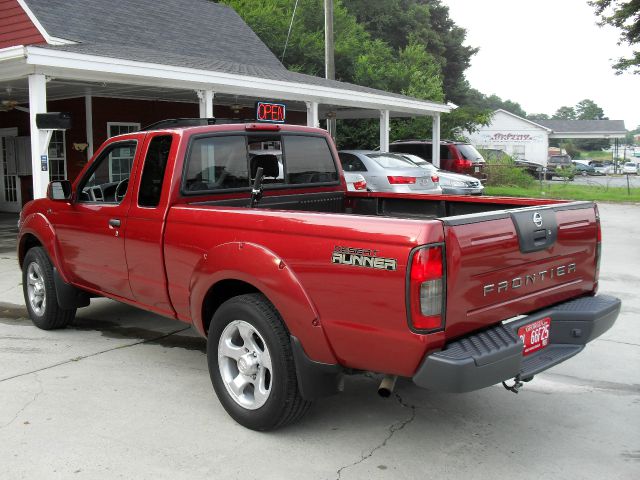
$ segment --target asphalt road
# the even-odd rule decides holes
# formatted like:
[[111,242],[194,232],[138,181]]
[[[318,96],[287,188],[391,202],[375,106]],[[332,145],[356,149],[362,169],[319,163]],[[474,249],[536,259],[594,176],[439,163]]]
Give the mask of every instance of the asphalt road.
[[395,396],[386,400],[375,395],[378,379],[365,376],[349,377],[344,394],[318,402],[300,423],[274,433],[262,434],[241,428],[228,417],[215,397],[208,377],[203,342],[182,325],[108,300],[94,301],[91,307],[81,310],[74,326],[62,331],[44,332],[32,326],[21,303],[19,279],[10,236],[0,239],[0,441],[0,478],[181,479],[215,478],[308,479],[424,479],[568,478],[585,479],[640,479],[640,311],[640,205],[615,206],[602,204],[600,208],[604,230],[601,291],[622,297],[624,307],[616,325],[578,356],[537,377],[516,396],[497,386],[464,395],[439,394],[420,389],[405,380],[399,383]]
[[[618,175],[616,176],[608,175],[606,176],[576,176],[572,183],[586,185],[600,186],[604,188],[609,187],[627,187],[627,175]],[[628,175],[629,188],[640,188],[640,175]],[[554,183],[563,181],[559,179],[557,180],[553,180]]]

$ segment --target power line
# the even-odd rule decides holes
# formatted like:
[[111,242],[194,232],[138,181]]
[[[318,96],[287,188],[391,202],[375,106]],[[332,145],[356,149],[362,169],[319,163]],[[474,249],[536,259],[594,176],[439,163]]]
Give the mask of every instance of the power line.
[[288,44],[291,32],[294,19],[299,0],[296,0],[294,7],[290,24],[283,52],[281,59],[281,62],[284,62],[284,58]]

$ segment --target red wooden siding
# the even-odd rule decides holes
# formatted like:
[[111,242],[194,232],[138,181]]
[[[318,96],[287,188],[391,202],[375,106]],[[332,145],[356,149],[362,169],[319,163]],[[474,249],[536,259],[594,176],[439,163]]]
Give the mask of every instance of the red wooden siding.
[[2,48],[19,45],[28,45],[32,44],[45,43],[44,38],[19,4],[17,0],[0,0],[0,48]]

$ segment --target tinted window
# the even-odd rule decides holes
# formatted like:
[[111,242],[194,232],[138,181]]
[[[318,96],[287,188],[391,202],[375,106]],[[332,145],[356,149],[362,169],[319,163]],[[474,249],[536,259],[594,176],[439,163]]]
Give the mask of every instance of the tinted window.
[[190,192],[246,187],[250,186],[249,181],[246,140],[245,136],[217,136],[211,137],[197,138],[192,142],[187,159],[187,169],[185,181],[185,189]]
[[432,159],[432,148],[431,144],[426,143],[422,144],[414,143],[416,144],[404,144],[390,144],[390,151],[395,152],[399,152],[417,155],[418,156],[428,161]]
[[172,142],[172,136],[156,136],[151,140],[144,163],[143,172],[141,177],[138,201],[139,205],[145,207],[155,207],[159,204],[166,167]]
[[315,137],[284,135],[284,152],[288,183],[295,184],[334,182],[338,180],[338,176],[331,152],[325,138],[321,137]]
[[367,171],[367,169],[363,162],[356,156],[352,154],[340,153],[339,156],[344,170],[348,172],[358,172]]
[[451,159],[449,147],[446,145],[441,145],[440,148],[440,159]]
[[136,141],[127,141],[109,146],[95,161],[88,175],[79,186],[80,195],[78,199],[82,202],[120,203],[128,189],[128,182],[136,149]]

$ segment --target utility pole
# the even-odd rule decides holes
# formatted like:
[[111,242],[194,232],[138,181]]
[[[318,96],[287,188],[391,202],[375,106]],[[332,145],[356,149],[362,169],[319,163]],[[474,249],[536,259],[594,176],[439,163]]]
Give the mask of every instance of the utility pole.
[[[325,78],[335,80],[334,44],[333,21],[333,0],[324,0],[325,22]],[[335,140],[336,132],[336,119],[332,116],[327,117],[327,129],[330,134]]]

